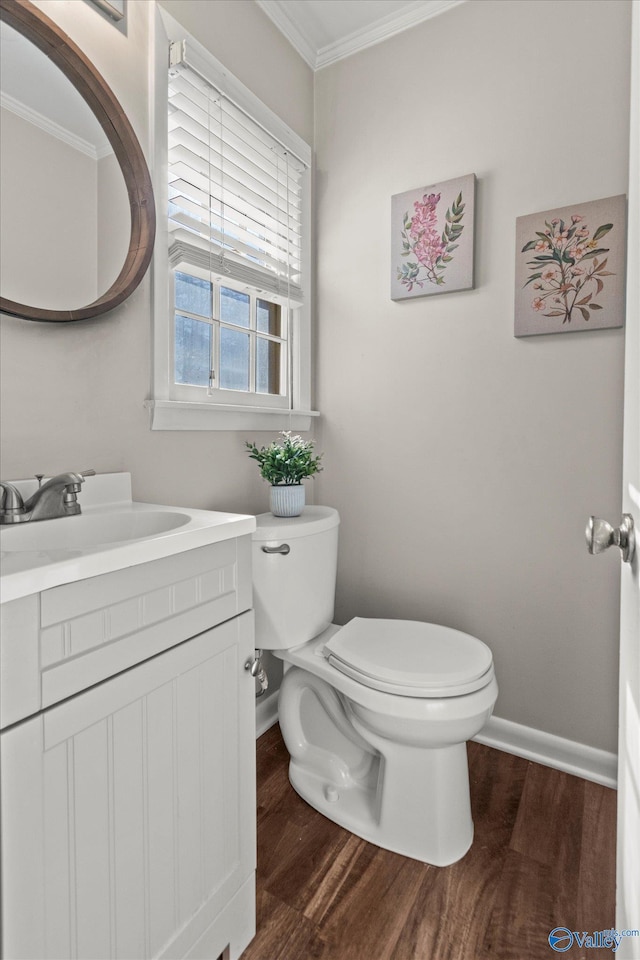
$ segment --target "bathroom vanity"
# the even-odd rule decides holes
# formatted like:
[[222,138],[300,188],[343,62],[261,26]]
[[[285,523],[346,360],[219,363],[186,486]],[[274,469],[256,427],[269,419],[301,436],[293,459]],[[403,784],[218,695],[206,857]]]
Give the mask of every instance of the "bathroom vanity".
[[2,528],[1,683],[2,958],[219,957],[237,958],[255,932],[255,751],[254,682],[247,668],[254,651],[250,547],[255,518],[131,503],[129,475],[113,475],[87,481],[82,516],[22,525],[25,531]]

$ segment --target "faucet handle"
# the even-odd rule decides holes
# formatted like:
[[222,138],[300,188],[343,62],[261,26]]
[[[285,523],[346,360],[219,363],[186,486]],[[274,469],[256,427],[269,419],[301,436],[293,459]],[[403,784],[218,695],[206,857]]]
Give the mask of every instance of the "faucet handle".
[[[87,477],[96,475],[96,471],[92,468],[80,472],[74,475],[82,479],[79,481],[83,483],[83,479]],[[37,480],[39,489],[42,485],[42,482],[44,478],[45,474],[41,473],[37,473],[34,475]]]
[[85,477],[95,477],[96,473],[93,468],[89,470],[82,470],[78,473],[71,474],[69,475],[75,477],[76,483],[69,483],[65,488],[63,499],[66,503],[76,503],[76,494],[80,493],[80,485],[85,482]]
[[0,482],[0,489],[2,493],[0,501],[2,515],[6,517],[18,516],[24,513],[24,504],[22,496],[12,483]]
[[81,486],[84,482],[86,477],[95,475],[95,469],[90,469],[76,473],[71,473],[60,475],[60,479],[66,480],[63,495],[63,502],[68,505],[73,504],[77,504],[77,494],[81,491]]
[[63,501],[66,511],[72,513],[80,513],[80,508],[77,499],[77,494],[80,493],[81,486],[84,482],[86,477],[93,476],[97,473],[93,468],[77,473],[68,475],[74,482],[66,483],[63,494]]
[[76,473],[70,474],[68,476],[75,478],[75,482],[72,484],[68,484],[66,489],[75,493],[80,492],[80,487],[82,483],[84,483],[85,478],[91,476],[95,476],[96,472],[94,469],[90,469]]

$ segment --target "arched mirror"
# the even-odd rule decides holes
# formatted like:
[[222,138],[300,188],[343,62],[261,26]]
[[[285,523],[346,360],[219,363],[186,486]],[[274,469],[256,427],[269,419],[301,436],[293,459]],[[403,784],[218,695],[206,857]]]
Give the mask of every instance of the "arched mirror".
[[37,321],[73,321],[96,317],[123,302],[139,284],[150,263],[155,233],[155,208],[149,172],[139,143],[115,96],[85,55],[53,22],[27,0],[0,0],[0,108],[2,112],[1,162],[0,311],[11,315]]

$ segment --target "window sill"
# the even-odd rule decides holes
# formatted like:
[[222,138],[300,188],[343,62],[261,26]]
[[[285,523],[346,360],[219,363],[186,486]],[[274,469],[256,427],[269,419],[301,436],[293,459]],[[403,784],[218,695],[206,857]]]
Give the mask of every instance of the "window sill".
[[166,400],[148,400],[144,402],[150,414],[150,426],[152,430],[226,431],[243,430],[268,431],[290,429],[298,431],[306,431],[310,429],[313,418],[319,416],[319,411],[292,411],[280,409]]

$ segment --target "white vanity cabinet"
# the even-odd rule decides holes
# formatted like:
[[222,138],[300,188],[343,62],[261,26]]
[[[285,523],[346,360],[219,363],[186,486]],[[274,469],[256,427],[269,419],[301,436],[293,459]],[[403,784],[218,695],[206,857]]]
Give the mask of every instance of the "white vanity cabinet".
[[[0,734],[2,857],[2,957],[6,960],[25,958],[197,958],[238,957],[255,932],[255,753],[254,682],[244,666],[254,650],[249,538],[245,536],[42,592],[3,605],[2,682],[3,728]],[[19,717],[19,704],[28,704],[28,715]]]

